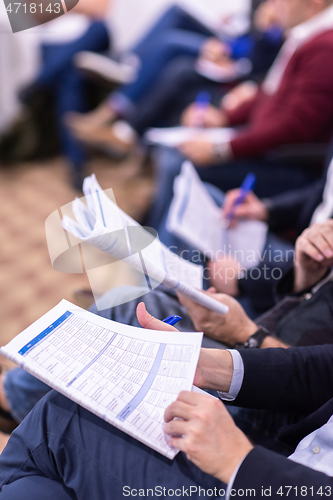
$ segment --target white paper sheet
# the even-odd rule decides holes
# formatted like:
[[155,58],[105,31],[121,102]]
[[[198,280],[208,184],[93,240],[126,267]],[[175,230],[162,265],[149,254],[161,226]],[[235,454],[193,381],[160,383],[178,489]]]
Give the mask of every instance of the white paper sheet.
[[1,353],[47,384],[101,418],[172,460],[179,451],[170,447],[165,438],[163,430],[164,422],[163,418],[165,409],[174,401],[182,390],[191,390],[199,356],[203,333],[164,332],[132,327],[114,322],[91,313],[64,300],[16,337],[8,344],[0,349]]
[[225,229],[221,226],[222,216],[221,210],[216,204],[206,189],[191,162],[184,162],[180,175],[175,179],[174,188],[174,196],[167,219],[167,229],[186,241],[192,246],[208,256],[221,258],[221,253],[236,258],[245,269],[255,267],[259,262],[265,245],[268,228],[267,224],[257,221],[242,221],[234,228]]
[[204,59],[199,59],[196,63],[196,69],[197,73],[213,81],[224,83],[232,82],[239,79],[244,76],[249,74],[252,68],[250,60],[244,58],[234,62],[226,67],[227,66],[221,66],[208,60]]
[[[94,246],[118,260],[122,260],[128,264],[137,271],[145,275],[150,289],[154,288],[161,283],[185,295],[196,302],[222,314],[226,314],[229,308],[195,288],[202,288],[202,267],[184,260],[173,253],[154,236],[153,236],[119,208],[103,191],[94,175],[85,179],[83,189],[88,205],[88,209],[78,200],[74,201],[73,211],[81,222],[80,224],[69,217],[65,215],[63,219],[63,227],[76,238],[82,241],[81,245],[83,258],[85,258],[85,244]],[[83,223],[82,219],[87,217],[87,209],[89,213],[88,220]],[[150,282],[149,278],[155,280],[155,286]],[[133,230],[137,231],[134,239]]]
[[169,128],[152,128],[146,132],[144,137],[146,141],[168,147],[177,147],[187,141],[194,140],[199,137],[204,138],[213,142],[225,141],[226,142],[230,141],[236,134],[236,130],[229,128],[214,128],[206,129],[191,127],[171,127]]

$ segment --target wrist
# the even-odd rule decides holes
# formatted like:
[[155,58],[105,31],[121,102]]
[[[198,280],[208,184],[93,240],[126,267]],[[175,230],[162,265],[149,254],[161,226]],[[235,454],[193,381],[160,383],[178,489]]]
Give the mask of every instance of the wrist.
[[231,160],[233,157],[233,153],[232,148],[230,142],[220,141],[213,144],[213,153],[214,161],[221,163],[222,162],[224,163]]
[[202,375],[202,381],[201,388],[215,390],[226,393],[229,392],[233,376],[233,359],[231,353],[228,351],[223,349],[219,350],[215,349],[202,349],[206,355],[206,368]]
[[258,325],[251,320],[249,318],[249,320],[246,326],[242,328],[242,329],[237,336],[237,342],[243,344],[248,341],[250,337],[258,331]]
[[301,266],[300,266],[295,263],[294,270],[294,280],[293,291],[297,293],[301,292],[313,287],[321,281],[329,271],[329,268],[321,268],[315,271],[308,271]]
[[258,220],[265,222],[268,222],[269,220],[269,208],[264,201],[263,203],[262,201],[261,206],[258,215]]
[[225,483],[227,486],[234,475],[239,469],[244,460],[247,456],[254,448],[254,447],[245,435],[244,443],[240,444],[234,447],[237,452],[232,457],[228,457],[228,463],[223,463],[223,469],[216,474],[216,478],[224,483]]

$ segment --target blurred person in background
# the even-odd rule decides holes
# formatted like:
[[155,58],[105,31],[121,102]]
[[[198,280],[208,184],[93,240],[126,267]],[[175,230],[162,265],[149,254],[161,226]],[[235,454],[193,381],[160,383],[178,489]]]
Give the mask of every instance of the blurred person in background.
[[[168,120],[170,116],[178,115],[174,122],[179,119],[180,113],[202,86],[221,98],[221,85],[197,73],[194,62],[198,59],[212,64],[233,80],[244,75],[237,73],[238,67],[236,61],[251,57],[253,53],[257,53],[254,70],[256,73],[267,70],[273,61],[281,45],[282,32],[275,23],[270,0],[266,0],[258,10],[267,10],[258,16],[258,28],[234,38],[222,34],[219,38],[197,19],[179,6],[173,6],[164,14],[143,39],[132,51],[139,59],[140,63],[137,77],[133,83],[122,87],[110,95],[109,99],[93,112],[85,115],[69,115],[67,122],[77,138],[92,146],[106,150],[128,153],[134,145],[136,134],[142,135],[147,128]],[[177,73],[187,74],[188,62],[190,66],[190,76],[186,76],[186,81],[180,83]],[[258,53],[260,43],[262,58]]]
[[[289,190],[270,198],[260,200],[252,191],[247,195],[243,203],[235,207],[234,217],[231,223],[231,227],[236,227],[240,221],[258,220],[268,224],[269,230],[260,260],[253,273],[251,269],[244,271],[243,267],[237,260],[237,250],[234,255],[221,253],[216,261],[211,261],[208,256],[202,255],[199,259],[200,252],[186,241],[169,232],[167,222],[170,206],[161,218],[157,230],[161,241],[176,253],[184,258],[207,267],[207,278],[208,286],[214,286],[219,292],[226,293],[238,298],[249,314],[254,317],[272,307],[275,302],[275,287],[277,279],[294,263],[294,246],[296,238],[308,227],[318,223],[323,223],[333,217],[333,143],[327,154],[325,171],[319,180],[299,189]],[[240,196],[241,189],[235,189],[225,193],[214,186],[207,183],[205,187],[217,205],[222,207],[221,220],[230,212],[236,199]]]
[[[105,52],[110,46],[111,37],[110,28],[105,21],[108,11],[111,7],[109,0],[97,0],[92,3],[88,0],[80,0],[79,4],[67,14],[34,28],[40,48],[40,66],[32,83],[20,90],[19,97],[26,106],[31,106],[36,98],[46,90],[51,92],[52,98],[54,97],[57,126],[63,152],[70,165],[70,173],[72,186],[76,189],[81,190],[83,179],[85,175],[84,168],[86,160],[86,155],[82,147],[63,124],[63,116],[70,111],[86,111],[89,107],[85,77],[75,67],[74,60],[77,53],[83,50],[88,50],[96,52]],[[39,20],[44,21],[43,16]]]
[[[237,89],[231,92],[223,99],[221,108],[209,106],[204,118],[204,127],[234,127],[236,135],[230,140],[210,141],[198,135],[194,140],[180,145],[179,150],[160,148],[156,155],[157,177],[157,194],[146,223],[151,227],[158,228],[173,196],[173,185],[175,177],[179,174],[184,159],[188,158],[193,161],[202,180],[219,187],[223,192],[239,187],[250,170],[257,175],[256,194],[261,197],[271,197],[290,189],[296,189],[316,181],[322,173],[318,166],[311,167],[281,159],[276,154],[282,146],[311,143],[328,144],[333,130],[333,69],[330,63],[333,46],[333,8],[331,0],[276,0],[279,5],[280,17],[287,31],[286,41],[262,85],[257,89],[247,92]],[[181,121],[185,126],[197,125],[198,118],[196,106],[192,103],[184,113]]]

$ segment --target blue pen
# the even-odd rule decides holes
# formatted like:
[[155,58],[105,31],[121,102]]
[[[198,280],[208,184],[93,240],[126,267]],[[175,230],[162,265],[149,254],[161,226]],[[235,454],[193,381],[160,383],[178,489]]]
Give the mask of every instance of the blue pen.
[[197,96],[195,103],[195,107],[197,112],[198,112],[198,127],[203,127],[204,125],[204,121],[207,110],[210,104],[211,100],[210,94],[206,91],[201,91]]
[[162,321],[172,326],[174,326],[178,321],[182,320],[182,317],[176,315],[170,316],[169,316]]
[[225,219],[229,222],[233,219],[235,215],[236,207],[242,204],[249,193],[249,192],[253,190],[256,182],[256,175],[253,173],[249,173],[244,180],[241,186],[239,195],[235,200],[228,214],[225,215]]

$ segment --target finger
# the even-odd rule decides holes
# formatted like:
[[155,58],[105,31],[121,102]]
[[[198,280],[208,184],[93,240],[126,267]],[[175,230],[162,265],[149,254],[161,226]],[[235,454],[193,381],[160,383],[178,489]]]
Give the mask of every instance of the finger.
[[155,330],[170,331],[178,331],[176,328],[155,318],[147,312],[145,304],[142,302],[138,304],[136,312],[138,321],[143,328]]
[[[192,309],[194,305],[198,305],[197,304],[187,297],[180,293],[176,291],[177,296],[180,303],[187,309]],[[198,307],[201,307],[199,304]]]
[[325,227],[323,232],[323,236],[325,239],[328,245],[328,249],[325,252],[325,257],[330,259],[331,258],[333,257],[333,233],[332,228],[328,227]]
[[314,246],[322,256],[324,258],[326,258],[326,252],[329,253],[329,258],[332,257],[331,249],[330,246],[327,241],[321,233],[316,233],[312,234],[308,237],[310,244]]
[[240,205],[235,208],[234,217],[238,219],[248,219],[250,215],[249,214],[249,207],[244,204]]
[[234,190],[227,193],[223,206],[223,210],[227,213],[229,212],[232,206],[239,195],[240,194],[240,190],[238,189],[236,190]]
[[195,312],[197,317],[199,313],[201,314],[204,312],[210,311],[208,309],[203,306],[200,305],[188,298],[181,294],[176,292],[179,302],[183,305],[190,316],[194,312]]
[[314,261],[319,262],[323,261],[324,259],[323,255],[319,252],[317,248],[308,240],[303,240],[299,242],[298,246],[298,250],[302,252],[304,254],[313,259]]
[[178,396],[177,400],[178,402],[182,402],[192,406],[199,406],[197,405],[202,404],[206,405],[207,401],[211,401],[211,396],[209,395],[194,392],[186,391],[182,391]]
[[333,248],[328,238],[330,238],[330,235],[327,235],[324,233],[321,235],[320,246],[318,249],[325,257],[329,259],[333,257]]
[[184,452],[186,455],[187,446],[186,442],[186,438],[182,437],[171,436],[170,438],[169,436],[169,442],[170,446],[179,450],[180,451]]
[[174,435],[183,436],[184,434],[185,436],[188,429],[188,422],[183,421],[178,419],[168,422],[164,427],[164,433],[171,436]]
[[187,142],[185,142],[178,145],[177,149],[186,156],[187,155],[189,154],[191,150],[191,145]]
[[166,409],[164,415],[164,421],[167,422],[171,421],[175,418],[180,418],[184,420],[185,421],[189,420],[191,417],[191,409],[193,409],[193,406],[188,404],[181,401],[176,400],[176,401],[170,404]]

